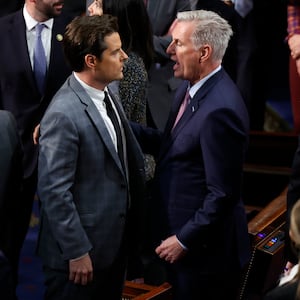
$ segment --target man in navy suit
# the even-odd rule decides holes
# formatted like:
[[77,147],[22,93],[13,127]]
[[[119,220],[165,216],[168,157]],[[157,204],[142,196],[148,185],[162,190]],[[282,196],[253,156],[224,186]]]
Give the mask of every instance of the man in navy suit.
[[[40,147],[38,170],[38,191],[41,203],[41,220],[38,250],[43,262],[46,288],[46,300],[94,300],[98,299],[115,300],[121,299],[127,261],[130,249],[136,249],[143,216],[144,178],[144,162],[143,155],[125,116],[120,100],[116,98],[106,86],[112,81],[122,79],[124,63],[128,57],[122,49],[116,18],[109,15],[76,17],[68,26],[63,41],[66,57],[74,71],[54,97],[41,122],[39,143]],[[108,107],[114,112],[116,119],[109,116]]]
[[[37,169],[37,159],[38,147],[34,145],[32,137],[34,129],[39,123],[51,99],[70,73],[70,68],[66,65],[63,54],[62,45],[62,36],[66,26],[71,19],[61,15],[63,6],[63,2],[59,0],[26,0],[24,8],[14,13],[1,18],[0,21],[0,38],[1,42],[0,59],[0,109],[8,110],[13,114],[16,120],[19,133],[24,149],[24,156],[23,160],[24,170],[24,179],[23,183],[24,187],[20,209],[23,213],[19,222],[22,223],[23,232],[21,232],[19,237],[21,246],[26,235],[29,224],[34,196],[36,192],[37,177],[36,173]],[[45,88],[43,92],[39,91],[35,80],[33,63],[34,49],[34,45],[36,37],[36,26],[39,22],[44,24],[44,28],[42,34],[42,39],[47,61],[47,70],[45,82]]]
[[232,33],[231,27],[225,19],[210,11],[201,10],[177,13],[178,21],[173,31],[172,41],[167,50],[174,63],[174,76],[185,80],[176,93],[164,133],[135,124],[131,124],[144,151],[155,155],[157,160],[154,186],[153,207],[153,241],[155,245],[155,251],[167,268],[168,278],[173,287],[174,299],[178,300],[215,299],[235,299],[238,290],[241,274],[250,257],[250,247],[245,210],[241,198],[242,176],[244,157],[248,142],[249,122],[247,109],[238,89],[221,65],[223,57]]

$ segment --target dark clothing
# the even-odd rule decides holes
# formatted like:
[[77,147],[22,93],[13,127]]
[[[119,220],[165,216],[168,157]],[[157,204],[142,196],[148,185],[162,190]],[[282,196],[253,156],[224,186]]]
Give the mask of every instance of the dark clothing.
[[295,281],[295,282],[288,283],[284,285],[280,286],[277,287],[270,291],[264,296],[263,300],[295,300],[296,293],[298,282],[299,281]]
[[[163,134],[157,130],[149,128],[144,128],[136,124],[132,124],[136,135],[145,153],[150,153],[157,157],[152,200],[152,229],[154,248],[167,238],[175,234],[179,241],[188,248],[186,255],[171,267],[173,276],[168,279],[183,291],[194,291],[199,290],[200,294],[208,295],[215,286],[215,280],[207,282],[206,275],[210,278],[216,277],[217,281],[221,282],[220,274],[225,278],[231,278],[231,284],[229,290],[223,291],[224,295],[232,296],[232,287],[238,285],[239,281],[237,275],[248,262],[250,257],[250,243],[248,233],[246,216],[240,193],[244,157],[248,141],[249,126],[247,109],[236,86],[225,71],[221,69],[206,81],[196,93],[176,126],[172,128],[182,101],[186,93],[188,83],[184,82],[177,92],[173,102],[170,115]],[[196,299],[194,298],[184,298],[179,293],[175,299]]]
[[0,0],[0,17],[7,15],[20,9],[24,4],[24,0],[8,0],[10,1],[4,0]]
[[24,178],[23,183],[22,200],[18,208],[22,213],[19,219],[19,223],[22,230],[20,234],[20,243],[15,251],[20,251],[27,232],[30,220],[33,202],[37,184],[37,166],[38,146],[34,145],[32,136],[35,128],[39,123],[53,96],[71,72],[65,61],[61,42],[58,36],[64,33],[65,27],[72,18],[61,15],[54,19],[52,31],[51,50],[49,66],[47,72],[45,94],[41,95],[38,90],[32,68],[27,44],[26,31],[26,26],[23,14],[23,9],[1,18],[0,19],[0,38],[1,42],[0,59],[0,109],[8,110],[14,115],[24,152],[23,161]]
[[285,255],[287,260],[295,264],[298,263],[298,259],[294,249],[293,249],[290,238],[289,233],[290,216],[292,208],[297,201],[300,197],[300,136],[298,139],[298,146],[295,152],[294,157],[292,164],[292,170],[289,183],[287,195],[287,207],[286,226],[285,249]]
[[[21,195],[22,187],[22,177],[23,173],[22,164],[22,156],[23,154],[19,136],[17,131],[16,122],[12,114],[7,111],[0,111],[0,169],[1,173],[0,188],[0,240],[1,266],[0,271],[4,279],[7,275],[6,279],[8,284],[10,273],[12,273],[13,286],[16,287],[17,283],[19,256],[23,241],[23,224],[21,220],[23,215],[22,204],[21,206],[23,200]],[[7,289],[10,285],[3,284],[3,288]]]
[[7,300],[11,300],[15,299],[15,287],[13,281],[13,276],[10,262],[7,259],[0,249],[0,290],[1,298]]
[[45,276],[45,284],[47,287],[44,300],[97,300],[101,299],[110,300],[120,300],[120,295],[122,293],[125,275],[126,260],[124,254],[111,266],[105,270],[101,270],[101,272],[94,271],[93,276],[93,281],[85,286],[75,284],[69,280],[69,273],[61,270],[57,270],[45,267],[43,269]]

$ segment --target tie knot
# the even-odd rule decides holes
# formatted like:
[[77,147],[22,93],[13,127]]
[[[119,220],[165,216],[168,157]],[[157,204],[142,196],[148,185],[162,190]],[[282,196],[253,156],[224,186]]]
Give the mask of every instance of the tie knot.
[[106,106],[110,106],[111,104],[110,100],[109,99],[108,92],[106,91],[104,91],[104,101],[106,105]]
[[36,28],[36,32],[38,36],[40,36],[42,31],[45,27],[46,25],[42,23],[37,23],[36,27],[34,28]]

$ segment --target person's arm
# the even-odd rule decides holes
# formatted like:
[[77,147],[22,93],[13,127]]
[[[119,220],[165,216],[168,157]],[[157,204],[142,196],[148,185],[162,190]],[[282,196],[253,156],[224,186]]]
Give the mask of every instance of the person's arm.
[[155,158],[158,156],[160,148],[162,137],[162,132],[156,129],[144,126],[134,122],[130,122],[130,125],[138,142],[139,142],[141,148],[143,152],[144,153],[153,155]]
[[218,109],[209,114],[204,122],[203,129],[199,136],[199,141],[202,151],[207,192],[203,201],[203,205],[197,209],[193,215],[176,235],[179,241],[189,249],[191,248],[193,244],[201,242],[198,238],[201,238],[204,244],[209,240],[216,225],[222,223],[236,208],[240,200],[240,187],[242,184],[242,170],[245,152],[248,136],[248,130],[245,124],[242,123],[240,117],[233,111],[225,109]]
[[82,225],[76,206],[74,202],[72,188],[76,174],[79,138],[77,132],[76,127],[70,119],[61,113],[46,113],[40,125],[39,154],[38,191],[41,204],[41,211],[47,216],[52,233],[61,251],[62,258],[69,262],[70,279],[77,283],[83,284],[92,279],[92,274],[93,270],[89,255],[85,255],[91,250],[92,245]]

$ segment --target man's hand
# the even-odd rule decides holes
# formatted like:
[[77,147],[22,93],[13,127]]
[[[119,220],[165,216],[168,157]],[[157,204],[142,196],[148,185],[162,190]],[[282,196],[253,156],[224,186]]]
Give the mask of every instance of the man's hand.
[[167,262],[174,263],[186,254],[186,252],[179,243],[177,237],[174,235],[161,242],[163,243],[161,243],[155,250],[156,254],[162,259],[165,259]]
[[40,124],[38,124],[35,128],[33,134],[33,139],[34,145],[37,145],[38,143],[40,131]]
[[78,259],[72,260],[69,261],[69,280],[73,281],[76,284],[85,285],[93,280],[93,269],[91,260],[89,254],[86,255]]

